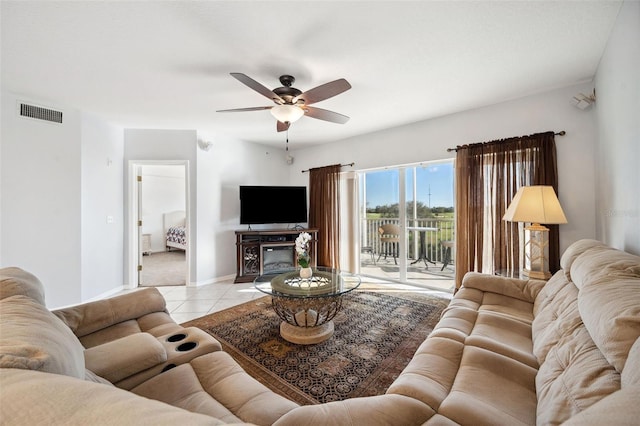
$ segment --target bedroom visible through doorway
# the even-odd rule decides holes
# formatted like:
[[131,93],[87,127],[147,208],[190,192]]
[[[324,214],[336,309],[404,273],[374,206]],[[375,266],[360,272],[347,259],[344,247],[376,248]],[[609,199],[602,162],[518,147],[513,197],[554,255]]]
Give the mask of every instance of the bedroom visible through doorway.
[[139,170],[139,216],[142,223],[141,228],[141,263],[142,267],[139,277],[139,286],[147,286],[186,285],[187,269],[187,258],[186,181],[186,169],[184,165],[140,165]]

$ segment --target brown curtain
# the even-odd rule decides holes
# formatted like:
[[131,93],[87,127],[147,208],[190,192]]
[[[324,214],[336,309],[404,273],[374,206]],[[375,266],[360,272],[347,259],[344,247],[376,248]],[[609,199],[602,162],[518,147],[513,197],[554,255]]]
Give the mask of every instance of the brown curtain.
[[317,260],[319,266],[323,266],[340,269],[339,254],[340,228],[339,200],[340,176],[341,166],[338,164],[319,168],[310,169],[309,183],[310,195],[309,228],[318,228]]
[[[557,162],[554,135],[553,131],[533,135],[462,146],[457,148],[456,171],[456,288],[460,287],[464,273],[471,271],[490,273],[503,269],[516,271],[520,269],[520,245],[518,224],[502,221],[502,217],[518,189],[522,186],[539,185],[551,185],[558,194]],[[559,269],[559,240],[558,225],[548,225],[550,230],[549,241],[549,266],[552,273]]]

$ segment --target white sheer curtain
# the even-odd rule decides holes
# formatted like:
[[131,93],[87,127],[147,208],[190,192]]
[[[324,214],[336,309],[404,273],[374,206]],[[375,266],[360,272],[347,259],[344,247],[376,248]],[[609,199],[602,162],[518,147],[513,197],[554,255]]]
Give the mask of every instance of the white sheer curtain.
[[341,269],[347,271],[355,273],[359,273],[359,261],[360,243],[358,222],[358,174],[352,171],[340,173],[340,192],[341,196],[340,211],[341,222],[340,223],[340,261]]

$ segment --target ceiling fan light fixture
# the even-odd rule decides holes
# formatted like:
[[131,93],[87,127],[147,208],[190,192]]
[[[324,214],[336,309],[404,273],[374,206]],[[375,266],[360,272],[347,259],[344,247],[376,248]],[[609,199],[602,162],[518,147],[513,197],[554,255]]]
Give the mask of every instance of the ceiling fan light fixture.
[[282,105],[276,105],[270,109],[272,115],[279,121],[283,123],[292,123],[296,121],[301,118],[304,114],[303,109],[295,105],[286,104]]

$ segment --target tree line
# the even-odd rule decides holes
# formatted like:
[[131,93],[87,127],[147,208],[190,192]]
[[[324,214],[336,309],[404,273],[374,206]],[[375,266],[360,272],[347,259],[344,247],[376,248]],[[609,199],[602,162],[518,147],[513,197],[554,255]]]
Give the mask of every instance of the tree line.
[[[416,209],[417,212],[416,217],[423,218],[428,218],[447,213],[454,213],[454,207],[447,207],[441,206],[429,207],[422,202],[416,202]],[[379,215],[384,218],[399,217],[399,203],[394,203],[381,206],[377,206],[374,208],[367,207],[367,213],[374,213]],[[413,216],[413,209],[414,205],[412,200],[406,203],[406,211],[408,216]]]

